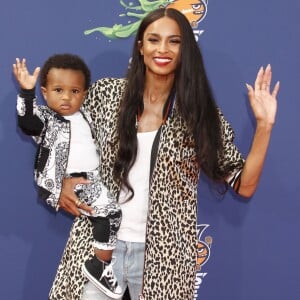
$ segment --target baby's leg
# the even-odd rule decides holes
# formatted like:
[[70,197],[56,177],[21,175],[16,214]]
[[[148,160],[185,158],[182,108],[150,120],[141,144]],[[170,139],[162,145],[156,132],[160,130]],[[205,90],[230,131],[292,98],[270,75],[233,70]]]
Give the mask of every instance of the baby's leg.
[[113,299],[120,299],[122,293],[122,289],[118,284],[112,268],[113,263],[112,260],[112,252],[115,247],[117,230],[118,230],[121,218],[121,211],[119,210],[111,214],[107,217],[90,217],[93,227],[93,232],[95,252],[94,257],[86,262],[83,267],[83,271],[87,278],[100,290]]

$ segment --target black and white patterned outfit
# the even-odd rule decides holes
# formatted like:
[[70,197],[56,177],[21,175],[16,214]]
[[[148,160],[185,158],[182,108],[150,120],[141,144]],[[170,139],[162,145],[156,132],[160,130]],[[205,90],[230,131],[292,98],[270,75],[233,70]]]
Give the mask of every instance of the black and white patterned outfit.
[[[80,111],[71,116],[63,117],[58,114],[46,106],[38,105],[33,91],[24,91],[17,97],[17,104],[18,122],[20,127],[25,134],[32,136],[38,147],[35,163],[34,175],[38,188],[40,197],[53,207],[57,209],[63,180],[66,177],[81,176],[91,181],[89,184],[80,184],[76,186],[75,190],[80,200],[93,208],[95,212],[94,216],[89,216],[94,227],[93,230],[95,240],[93,244],[95,248],[106,250],[114,249],[116,244],[116,237],[121,221],[121,210],[116,200],[101,181],[99,165],[99,153],[93,140],[94,135],[89,114],[82,107]],[[76,143],[73,142],[74,136],[81,142],[83,150],[90,150],[85,153],[80,153],[80,151],[72,151],[72,146],[76,148]],[[70,164],[70,159],[73,162],[79,162],[80,169],[74,169],[74,165]],[[93,162],[88,165],[89,156],[93,156]],[[72,125],[77,123],[76,128]],[[69,155],[74,152],[76,155]],[[86,214],[86,212],[82,210],[82,213]]]

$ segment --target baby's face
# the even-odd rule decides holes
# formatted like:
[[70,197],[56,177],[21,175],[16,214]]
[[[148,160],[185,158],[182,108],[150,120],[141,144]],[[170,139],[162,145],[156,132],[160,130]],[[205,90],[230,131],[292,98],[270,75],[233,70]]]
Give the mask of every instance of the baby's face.
[[44,97],[47,103],[50,108],[58,113],[63,116],[71,115],[78,111],[83,101],[87,91],[85,89],[85,78],[82,72],[77,70],[56,68],[51,68],[47,75],[47,82],[46,86],[41,88]]

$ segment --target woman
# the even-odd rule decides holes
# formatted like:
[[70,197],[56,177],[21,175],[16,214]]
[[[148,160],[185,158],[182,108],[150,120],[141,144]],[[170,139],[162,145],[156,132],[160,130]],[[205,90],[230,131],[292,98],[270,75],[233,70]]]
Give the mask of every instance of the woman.
[[[173,9],[162,8],[148,14],[141,24],[134,43],[131,65],[126,79],[101,79],[93,85],[84,105],[92,114],[98,132],[96,137],[102,156],[102,179],[112,194],[119,196],[123,217],[114,254],[116,260],[114,271],[123,290],[128,286],[132,299],[152,299],[177,299],[182,300],[193,299],[196,258],[196,222],[197,186],[200,169],[215,182],[223,182],[244,197],[252,196],[258,184],[276,114],[276,98],[279,88],[278,82],[270,94],[271,67],[261,68],[257,75],[254,88],[248,84],[249,98],[257,123],[251,149],[245,161],[233,143],[233,131],[216,105],[207,79],[201,54],[188,21],[181,13]],[[92,255],[91,236],[91,226],[84,216],[75,220],[49,299],[108,299],[89,284],[85,284],[79,267],[84,259]],[[65,180],[60,202],[60,207],[79,217],[75,194],[71,191],[75,184],[85,182],[81,179]]]

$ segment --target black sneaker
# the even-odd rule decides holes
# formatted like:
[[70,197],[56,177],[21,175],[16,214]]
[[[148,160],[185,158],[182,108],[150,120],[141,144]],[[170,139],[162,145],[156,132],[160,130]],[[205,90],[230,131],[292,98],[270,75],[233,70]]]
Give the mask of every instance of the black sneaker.
[[97,257],[93,257],[93,258],[85,262],[82,267],[82,270],[85,276],[100,290],[108,296],[114,299],[121,299],[122,295],[122,288],[118,285],[116,277],[114,275],[112,267],[113,262],[107,263],[109,262],[100,261]]

